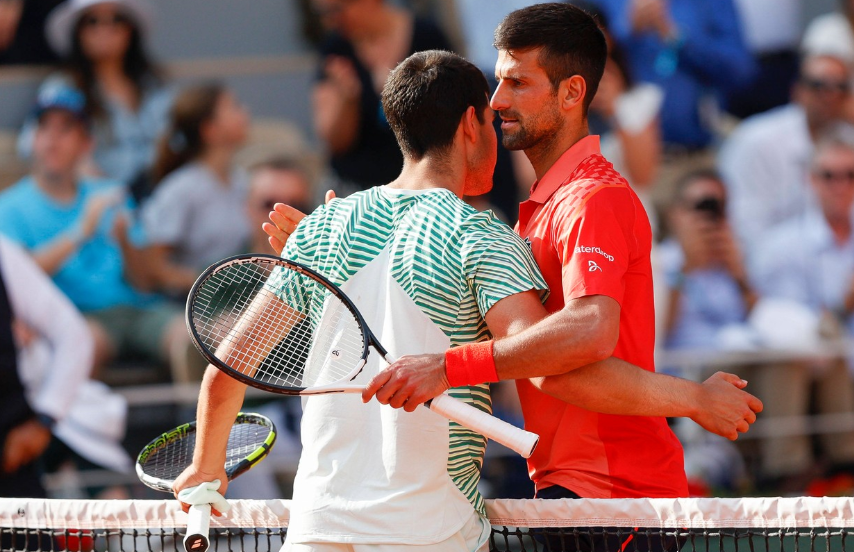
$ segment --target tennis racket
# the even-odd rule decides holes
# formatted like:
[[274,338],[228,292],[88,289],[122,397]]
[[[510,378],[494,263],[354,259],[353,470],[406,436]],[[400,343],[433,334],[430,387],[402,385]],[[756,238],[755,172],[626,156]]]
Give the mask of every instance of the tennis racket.
[[[364,387],[350,383],[365,366],[371,347],[391,364],[388,353],[372,333],[354,304],[335,284],[309,268],[289,260],[267,255],[238,255],[216,263],[201,274],[190,291],[186,309],[186,319],[189,332],[199,351],[213,365],[230,376],[250,386],[285,395],[308,395],[332,393],[361,393]],[[446,394],[442,394],[425,403],[431,410],[508,447],[526,458],[532,455],[539,436],[511,425]]]
[[[171,493],[173,482],[192,462],[196,438],[196,421],[179,426],[161,435],[149,443],[139,454],[136,465],[136,471],[140,481],[150,488]],[[276,439],[276,429],[271,420],[258,414],[239,413],[231,429],[227,443],[225,469],[228,480],[232,480],[254,466],[267,456]],[[209,546],[210,505],[192,505],[190,509],[184,545],[186,552],[205,552]]]

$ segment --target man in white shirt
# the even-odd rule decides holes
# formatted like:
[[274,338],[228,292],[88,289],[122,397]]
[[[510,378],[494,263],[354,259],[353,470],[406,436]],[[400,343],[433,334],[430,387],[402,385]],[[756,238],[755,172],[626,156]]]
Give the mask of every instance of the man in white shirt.
[[[773,228],[759,244],[753,266],[753,279],[761,296],[792,301],[810,309],[827,322],[836,319],[851,336],[854,325],[854,238],[851,213],[854,206],[854,146],[835,138],[827,138],[818,143],[809,170],[809,180],[817,203],[802,214]],[[854,410],[854,385],[844,360],[823,362],[820,366],[791,364],[780,365],[773,373],[758,374],[757,388],[772,390],[765,394],[787,398],[783,401],[771,401],[767,413],[784,416],[798,416],[808,413],[811,386],[815,384],[817,409],[823,414],[851,414]],[[814,466],[810,436],[805,430],[802,434],[772,440],[775,445],[763,447],[763,465],[768,476],[790,476],[802,473]],[[833,466],[850,466],[854,461],[854,432],[822,434],[823,453]]]
[[812,201],[812,194],[806,184],[809,164],[815,141],[827,132],[834,131],[854,135],[854,127],[840,121],[844,106],[850,95],[850,70],[842,60],[828,56],[807,57],[802,63],[799,80],[793,89],[792,103],[745,120],[724,143],[719,156],[719,169],[727,186],[730,197],[730,215],[736,232],[743,241],[748,257],[755,251],[757,241],[768,228],[802,213],[806,205]]

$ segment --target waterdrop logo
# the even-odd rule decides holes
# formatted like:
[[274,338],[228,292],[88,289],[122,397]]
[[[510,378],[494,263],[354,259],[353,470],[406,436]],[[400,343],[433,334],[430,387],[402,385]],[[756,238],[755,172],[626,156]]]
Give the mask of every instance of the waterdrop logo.
[[589,259],[588,264],[588,271],[591,272],[599,271],[603,271],[603,269],[594,261]]

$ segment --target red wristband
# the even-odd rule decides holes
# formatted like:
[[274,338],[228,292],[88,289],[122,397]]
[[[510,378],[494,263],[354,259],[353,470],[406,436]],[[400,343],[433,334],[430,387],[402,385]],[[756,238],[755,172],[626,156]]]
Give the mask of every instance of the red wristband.
[[490,340],[477,343],[473,343],[447,350],[445,354],[446,374],[451,387],[481,384],[487,382],[495,382],[499,380],[493,356],[494,341]]

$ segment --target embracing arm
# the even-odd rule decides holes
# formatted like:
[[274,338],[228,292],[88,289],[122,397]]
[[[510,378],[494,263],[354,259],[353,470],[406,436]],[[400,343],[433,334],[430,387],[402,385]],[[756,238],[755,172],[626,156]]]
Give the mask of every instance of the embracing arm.
[[620,305],[613,299],[605,296],[590,296],[569,301],[563,309],[530,325],[523,331],[512,331],[515,326],[502,324],[504,318],[518,317],[523,310],[515,301],[502,306],[510,297],[498,303],[487,313],[486,320],[496,338],[493,355],[499,379],[517,379],[562,374],[583,366],[609,358],[615,348],[619,334]]
[[[542,391],[568,403],[595,412],[623,415],[689,417],[707,430],[731,439],[747,429],[762,408],[761,401],[741,390],[747,383],[732,374],[717,373],[702,384],[648,371],[617,358],[596,359],[597,356],[610,355],[614,347],[610,339],[589,335],[589,317],[602,317],[603,330],[607,331],[609,314],[619,316],[619,305],[612,299],[594,296],[570,302],[563,310],[548,317],[534,292],[527,292],[508,297],[495,304],[485,316],[490,329],[498,339],[492,345],[499,379],[529,379]],[[444,354],[405,356],[374,378],[363,393],[363,400],[368,401],[375,394],[379,402],[410,411],[423,402],[443,392],[449,387]]]

